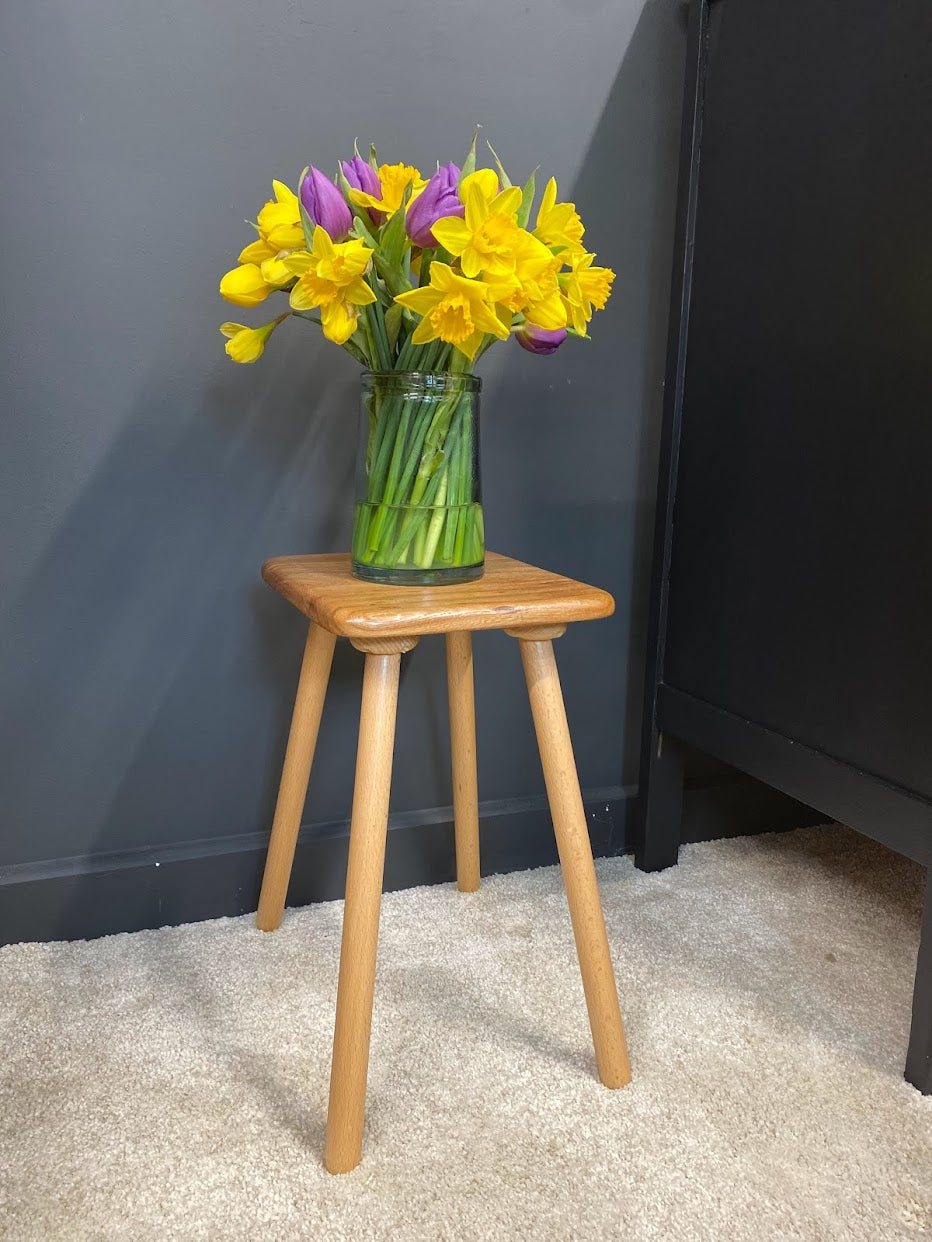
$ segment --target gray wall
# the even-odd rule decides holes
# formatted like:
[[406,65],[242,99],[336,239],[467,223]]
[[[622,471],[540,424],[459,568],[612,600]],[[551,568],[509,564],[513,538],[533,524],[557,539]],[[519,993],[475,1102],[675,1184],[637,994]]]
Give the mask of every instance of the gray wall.
[[[494,350],[483,365],[483,462],[489,546],[608,587],[619,600],[615,618],[571,631],[558,650],[584,788],[634,782],[685,34],[678,0],[539,0],[534,6],[347,0],[337,6],[281,0],[168,0],[154,7],[107,0],[7,0],[0,18],[0,109],[6,121],[1,217],[5,405],[0,430],[0,864],[15,864],[254,832],[269,824],[303,637],[303,620],[259,582],[258,565],[270,555],[347,548],[356,429],[356,366],[307,325],[287,323],[260,364],[238,369],[225,358],[216,325],[231,314],[215,287],[250,235],[241,222],[262,204],[274,175],[293,182],[307,161],[331,169],[358,137],[377,140],[381,156],[430,164],[463,155],[475,120],[518,176],[538,162],[576,199],[599,257],[618,271],[615,294],[590,343],[570,342],[554,359],[534,359],[511,345]],[[491,634],[476,641],[482,799],[507,799],[540,792],[541,779],[517,655],[509,639]],[[405,659],[392,807],[400,811],[449,803],[441,642],[430,640]],[[305,820],[340,820],[348,814],[362,656],[339,648]]]

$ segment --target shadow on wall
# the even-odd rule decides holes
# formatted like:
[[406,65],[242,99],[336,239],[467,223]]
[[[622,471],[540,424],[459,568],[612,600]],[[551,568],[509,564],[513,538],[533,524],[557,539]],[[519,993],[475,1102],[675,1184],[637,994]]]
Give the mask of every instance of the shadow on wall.
[[[596,314],[589,342],[569,340],[551,360],[496,356],[494,380],[489,383],[484,460],[489,531],[508,530],[513,554],[606,587],[616,596],[617,612],[609,621],[570,630],[558,649],[583,782],[632,785],[637,781],[651,559],[672,260],[688,5],[680,0],[647,0],[572,186],[560,185],[560,196],[575,200],[586,224],[586,242],[617,275],[606,311]],[[584,774],[591,758],[595,772]]]
[[[195,349],[151,370],[113,445],[6,614],[4,647],[18,656],[6,679],[0,751],[6,772],[4,861],[74,855],[207,835],[219,823],[254,822],[232,772],[249,737],[258,774],[264,760],[263,721],[242,710],[256,705],[251,686],[294,682],[280,617],[270,615],[271,595],[258,579],[258,566],[269,544],[306,547],[311,529],[320,548],[345,544],[350,514],[334,499],[348,493],[355,429],[339,416],[354,399],[352,367],[313,365],[314,389],[308,383],[307,337],[300,361],[292,347],[284,364],[251,373],[246,390],[211,326]],[[121,796],[140,766],[148,780],[130,805]],[[321,473],[319,462],[346,463],[342,472]],[[216,361],[205,381],[202,362],[212,348]],[[270,794],[260,778],[253,812]],[[184,702],[164,717],[166,706],[179,691]]]

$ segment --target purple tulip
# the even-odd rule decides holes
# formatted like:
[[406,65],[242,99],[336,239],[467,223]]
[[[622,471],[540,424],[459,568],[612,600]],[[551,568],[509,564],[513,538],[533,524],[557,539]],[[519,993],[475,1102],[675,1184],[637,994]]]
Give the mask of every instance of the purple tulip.
[[[381,182],[377,173],[370,164],[357,154],[352,161],[342,161],[341,165],[344,177],[349,185],[354,189],[359,190],[381,201],[382,193]],[[385,214],[372,207],[366,209],[370,218],[376,225],[380,225],[385,218]]]
[[566,329],[547,330],[530,323],[525,323],[515,334],[518,342],[523,348],[532,353],[539,355],[550,355],[556,351],[568,335]]
[[461,171],[453,162],[437,170],[419,196],[413,202],[406,214],[406,229],[409,237],[414,244],[423,248],[435,247],[439,244],[431,231],[433,225],[438,219],[451,216],[464,217],[465,208],[458,195],[457,186]]
[[339,242],[345,239],[352,226],[352,215],[339,189],[317,168],[311,167],[301,182],[300,191],[301,201],[312,222],[324,228],[334,242]]

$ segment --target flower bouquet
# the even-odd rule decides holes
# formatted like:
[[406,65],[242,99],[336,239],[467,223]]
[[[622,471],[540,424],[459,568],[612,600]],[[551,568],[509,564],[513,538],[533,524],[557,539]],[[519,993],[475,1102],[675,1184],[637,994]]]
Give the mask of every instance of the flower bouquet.
[[297,194],[277,180],[253,227],[259,235],[239,254],[239,265],[221,278],[220,292],[229,302],[252,308],[276,293],[286,293],[289,308],[257,329],[229,321],[221,326],[228,355],[239,364],[257,361],[274,329],[289,317],[310,321],[366,368],[353,545],[353,573],[376,581],[423,583],[461,581],[480,576],[485,553],[478,466],[478,381],[472,367],[494,342],[512,337],[533,354],[551,355],[569,335],[584,337],[594,309],[604,308],[614,276],[583,245],[584,228],[573,203],[558,203],[555,179],[548,180],[531,226],[536,194],[535,172],[522,187],[513,185],[491,147],[495,168],[476,168],[476,137],[461,168],[450,162],[426,179],[410,164],[379,164],[376,153],[341,162],[336,181],[312,166],[302,174]]

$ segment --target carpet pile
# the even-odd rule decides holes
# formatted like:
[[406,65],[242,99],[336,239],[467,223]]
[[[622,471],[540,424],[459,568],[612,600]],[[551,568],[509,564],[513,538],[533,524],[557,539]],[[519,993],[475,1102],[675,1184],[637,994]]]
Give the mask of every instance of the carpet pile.
[[840,827],[830,827],[688,846],[674,870],[640,874],[628,858],[599,861],[598,871],[635,1077],[624,1091],[608,1092],[597,1081],[560,871],[552,868],[487,879],[475,895],[444,886],[387,895],[383,907],[363,1164],[349,1176],[330,1177],[321,1164],[341,923],[341,902],[288,911],[279,933],[262,934],[248,917],[111,937],[92,942],[19,945],[0,950],[0,1236],[13,1242],[297,1239],[597,1239],[732,1242],[789,1239],[888,1242],[932,1237],[932,1104],[902,1080],[919,925],[922,869]]

